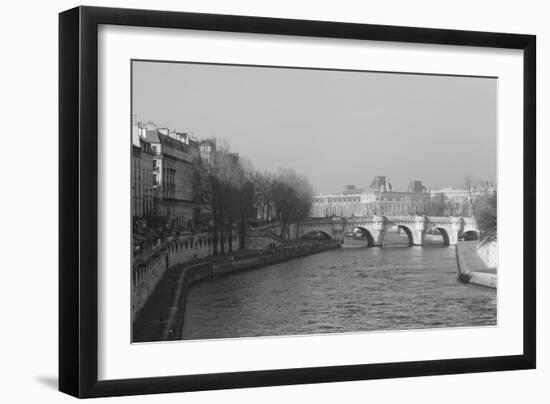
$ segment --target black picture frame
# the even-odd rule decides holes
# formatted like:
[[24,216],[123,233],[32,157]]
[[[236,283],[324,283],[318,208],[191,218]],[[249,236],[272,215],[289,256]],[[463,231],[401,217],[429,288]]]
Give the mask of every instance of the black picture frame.
[[[480,372],[536,368],[536,229],[536,36],[527,35],[315,21],[177,12],[87,7],[78,7],[59,14],[59,268],[59,390],[80,398],[299,384]],[[288,369],[98,381],[98,92],[98,28],[100,24],[266,34],[381,41],[519,49],[523,51],[524,68],[523,111],[523,180],[524,221],[523,236],[523,355],[506,356]]]

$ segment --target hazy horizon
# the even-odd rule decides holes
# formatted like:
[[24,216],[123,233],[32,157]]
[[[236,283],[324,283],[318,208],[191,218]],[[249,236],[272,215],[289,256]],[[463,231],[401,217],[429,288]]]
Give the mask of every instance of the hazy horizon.
[[185,132],[190,132],[199,139],[214,137],[227,140],[232,151],[249,159],[257,169],[275,172],[279,167],[292,168],[308,177],[317,192],[322,193],[338,192],[347,184],[353,184],[360,188],[367,188],[375,175],[388,175],[394,190],[405,190],[410,180],[422,180],[427,187],[436,188],[447,186],[460,187],[465,175],[470,174],[480,180],[497,180],[497,79],[489,78],[299,69],[221,65],[133,61],[133,113],[136,121],[149,121]]

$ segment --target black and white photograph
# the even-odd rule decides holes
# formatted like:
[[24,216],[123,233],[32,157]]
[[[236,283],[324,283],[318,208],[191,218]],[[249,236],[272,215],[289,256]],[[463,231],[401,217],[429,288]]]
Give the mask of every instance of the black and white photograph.
[[550,190],[550,135],[550,27],[546,3],[463,0],[455,5],[431,0],[378,2],[348,1],[158,0],[95,0],[86,5],[70,0],[5,3],[2,28],[4,118],[2,280],[2,403],[70,404],[77,399],[108,399],[111,404],[164,404],[399,403],[446,404],[547,402],[550,373],[550,270],[550,214],[546,208]]
[[497,192],[497,77],[446,75],[200,63],[180,61],[131,60],[131,170],[132,254],[131,283],[132,343],[143,342],[286,336],[497,326]]

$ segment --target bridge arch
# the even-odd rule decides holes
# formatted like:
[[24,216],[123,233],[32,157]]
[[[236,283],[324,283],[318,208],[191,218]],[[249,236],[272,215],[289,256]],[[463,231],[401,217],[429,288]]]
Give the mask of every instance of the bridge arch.
[[433,229],[437,230],[442,236],[443,238],[444,245],[448,246],[449,244],[450,246],[450,240],[448,230],[443,227],[434,227]]
[[321,229],[308,229],[306,233],[302,235],[302,239],[323,240],[331,240],[333,239],[331,235],[325,231]]
[[407,236],[409,241],[409,246],[415,245],[414,244],[414,239],[412,231],[408,226],[404,225],[397,225],[397,229],[399,230],[403,230]]
[[468,241],[479,240],[479,231],[475,230],[472,229],[472,230],[465,231],[462,235],[462,237],[464,241]]
[[357,230],[361,232],[361,234],[365,236],[367,240],[367,246],[370,247],[375,245],[375,240],[372,234],[367,228],[359,226],[358,226],[354,228],[354,231]]

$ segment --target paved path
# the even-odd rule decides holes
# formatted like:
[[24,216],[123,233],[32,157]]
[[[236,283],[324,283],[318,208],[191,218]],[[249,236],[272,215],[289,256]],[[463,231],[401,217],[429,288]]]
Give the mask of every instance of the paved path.
[[138,342],[159,341],[163,340],[166,327],[166,323],[170,317],[170,309],[173,304],[177,292],[180,275],[188,265],[183,264],[174,266],[168,269],[158,283],[144,306],[139,313],[133,324],[132,337],[133,342]]

